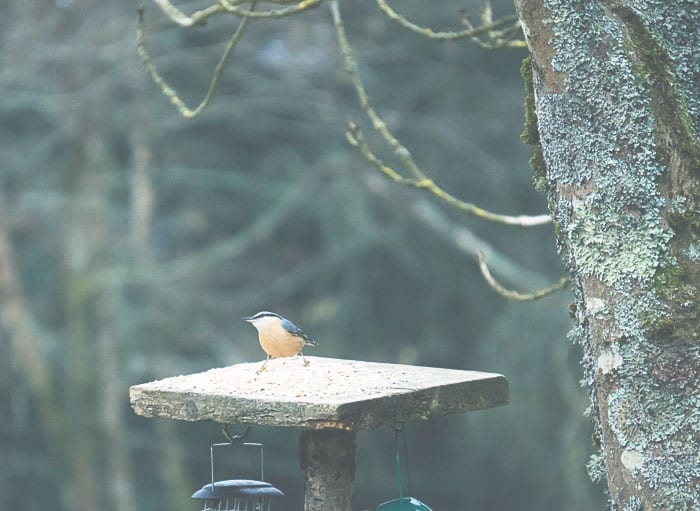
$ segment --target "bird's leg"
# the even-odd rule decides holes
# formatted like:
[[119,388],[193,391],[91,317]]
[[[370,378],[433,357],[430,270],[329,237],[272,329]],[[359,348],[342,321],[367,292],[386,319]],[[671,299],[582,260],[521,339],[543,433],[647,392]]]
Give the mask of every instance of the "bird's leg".
[[301,357],[303,361],[303,365],[306,366],[307,366],[311,363],[304,357],[303,353],[300,352],[299,354]]
[[261,367],[256,371],[256,374],[258,374],[265,370],[266,366],[266,365],[268,362],[272,357],[268,354],[266,359],[263,363]]

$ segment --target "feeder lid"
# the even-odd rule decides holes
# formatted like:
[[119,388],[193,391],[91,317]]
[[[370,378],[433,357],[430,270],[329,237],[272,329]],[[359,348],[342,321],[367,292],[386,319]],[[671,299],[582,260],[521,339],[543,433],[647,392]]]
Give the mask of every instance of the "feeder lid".
[[242,488],[239,493],[239,495],[244,496],[249,496],[253,497],[258,496],[264,496],[273,497],[284,496],[284,493],[280,490],[272,486],[267,487],[254,487]]
[[381,504],[377,507],[377,511],[433,511],[429,507],[417,499],[410,497],[403,497],[405,498],[395,499]]
[[238,479],[234,480],[214,481],[213,488],[211,483],[206,484],[192,495],[192,499],[213,499],[226,497],[243,496],[284,496],[283,492],[264,481]]

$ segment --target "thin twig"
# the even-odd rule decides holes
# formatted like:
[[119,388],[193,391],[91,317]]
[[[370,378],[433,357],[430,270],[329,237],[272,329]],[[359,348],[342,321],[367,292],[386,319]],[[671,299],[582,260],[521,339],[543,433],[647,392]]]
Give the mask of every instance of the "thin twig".
[[347,39],[337,3],[337,0],[333,0],[330,4],[337,36],[342,54],[344,59],[345,68],[349,75],[358,96],[361,106],[370,120],[374,129],[379,133],[411,172],[416,179],[421,180],[426,179],[425,175],[412,158],[410,153],[391,133],[388,129],[385,123],[378,115],[370,103],[365,89],[359,77],[358,67]]
[[[491,27],[485,31],[485,35],[491,42],[484,41],[477,35],[470,37],[471,41],[484,49],[491,50],[505,48],[526,48],[526,42],[522,39],[515,38],[522,33],[519,19],[504,28],[499,30],[494,27],[493,17],[493,12],[491,8],[490,2],[487,2],[486,7],[482,13],[481,18],[481,26],[477,28]],[[462,15],[462,22],[468,30],[478,30],[472,24],[467,12],[463,10]]]
[[[208,18],[214,15],[224,12],[223,8],[219,5],[213,5],[201,10],[195,12],[189,16],[181,11],[168,0],[152,0],[157,4],[170,20],[179,25],[187,27],[205,23]],[[139,10],[141,10],[143,6],[139,6]]]
[[[142,63],[154,82],[162,92],[178,110],[181,115],[186,118],[193,118],[206,108],[210,101],[214,93],[220,77],[230,56],[244,32],[249,18],[245,17],[241,18],[238,27],[227,44],[221,57],[214,70],[206,95],[200,103],[195,109],[190,109],[184,101],[180,98],[175,90],[169,86],[162,76],[158,72],[149,55],[145,47],[144,38],[144,7],[139,5],[138,14],[137,41],[137,51]],[[251,2],[251,10],[255,8],[256,2]]]
[[479,35],[487,32],[495,30],[506,25],[510,25],[518,22],[517,16],[507,16],[496,21],[479,27],[468,27],[464,30],[460,31],[435,31],[430,28],[417,25],[412,22],[389,6],[386,0],[376,0],[379,8],[383,11],[385,15],[403,27],[414,32],[431,39],[446,41],[450,41],[467,38],[474,38]]
[[406,178],[384,163],[381,159],[377,157],[367,144],[361,131],[355,123],[350,122],[348,130],[345,134],[347,140],[352,146],[357,148],[367,161],[388,178],[397,183],[407,186],[427,191],[455,208],[477,217],[499,223],[527,227],[550,223],[552,218],[548,215],[538,215],[534,216],[522,215],[515,216],[503,215],[490,212],[470,203],[461,200],[453,196],[441,188],[432,180],[426,177],[419,179]]
[[217,0],[220,7],[226,11],[243,17],[258,18],[278,18],[295,14],[318,6],[323,0],[303,0],[293,5],[284,8],[259,11],[248,10],[235,5],[228,0]]
[[523,294],[506,288],[496,281],[491,274],[487,265],[485,257],[482,251],[477,252],[477,258],[482,275],[491,288],[495,290],[499,294],[509,299],[520,301],[529,301],[539,299],[562,289],[568,285],[569,281],[567,277],[560,278],[559,282],[549,287],[530,293]]

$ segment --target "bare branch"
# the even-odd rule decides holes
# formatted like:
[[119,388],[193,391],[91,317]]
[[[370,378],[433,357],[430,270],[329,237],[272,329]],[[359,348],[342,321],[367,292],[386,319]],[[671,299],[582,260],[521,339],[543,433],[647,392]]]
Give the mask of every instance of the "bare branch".
[[[527,48],[526,42],[522,39],[517,39],[522,33],[521,26],[519,20],[512,21],[503,28],[498,30],[493,20],[493,12],[491,6],[491,2],[487,1],[486,6],[482,12],[481,17],[481,25],[478,27],[474,27],[466,11],[462,11],[462,22],[467,28],[467,30],[476,30],[486,27],[486,29],[470,37],[470,40],[482,48],[490,50],[505,48]],[[483,41],[479,35],[486,35],[488,41]],[[507,18],[502,18],[500,21]]]
[[345,137],[353,146],[358,148],[368,161],[380,171],[395,182],[421,189],[425,189],[452,206],[474,216],[495,222],[512,225],[529,226],[545,224],[551,222],[549,215],[526,216],[527,215],[511,216],[493,213],[456,198],[441,188],[420,169],[411,156],[410,151],[393,136],[382,119],[378,115],[370,103],[365,89],[360,79],[357,65],[347,39],[338,6],[337,0],[332,0],[330,4],[338,40],[345,63],[345,68],[349,75],[358,96],[361,106],[372,123],[373,127],[382,137],[414,177],[409,179],[387,166],[373,153],[365,142],[359,127],[352,122]]
[[370,103],[365,89],[361,82],[359,75],[358,67],[346,37],[344,27],[336,0],[333,0],[330,4],[340,48],[345,62],[345,68],[349,75],[358,96],[361,106],[371,121],[374,129],[379,133],[411,172],[415,178],[420,180],[427,179],[422,171],[413,160],[410,153],[391,133],[388,129],[385,123],[378,115]]
[[529,286],[534,282],[545,282],[544,276],[521,265],[510,257],[512,254],[503,253],[468,227],[455,221],[434,201],[426,197],[417,196],[413,199],[406,200],[402,195],[399,199],[397,188],[391,183],[374,172],[367,171],[360,175],[365,182],[368,190],[384,200],[392,201],[394,207],[400,211],[411,215],[447,242],[459,252],[472,258],[481,250],[488,256],[490,267],[510,282],[516,283],[521,287]]
[[[482,47],[492,47],[481,41],[477,36],[485,34],[490,38],[492,38],[491,34],[499,34],[501,40],[515,28],[514,32],[517,34],[520,28],[519,22],[516,16],[507,16],[494,21],[490,15],[483,22],[481,26],[477,27],[465,23],[466,29],[459,31],[435,31],[428,27],[422,27],[412,22],[389,6],[386,0],[376,0],[379,8],[388,17],[403,27],[418,34],[431,39],[445,41],[451,41],[468,38],[477,44]],[[508,41],[508,44],[504,43],[501,47],[525,47],[524,41],[517,41],[523,45],[515,44],[516,41]],[[489,5],[483,13],[491,12]],[[501,31],[496,30],[505,26],[506,28]]]
[[[213,73],[206,95],[197,107],[193,110],[180,98],[175,90],[171,88],[158,72],[145,47],[144,38],[144,7],[139,5],[138,14],[137,39],[137,51],[142,63],[154,82],[162,92],[178,110],[181,115],[186,118],[193,118],[206,108],[213,95],[221,75],[229,58],[245,30],[249,17],[243,17],[233,35],[227,44],[221,57]],[[251,2],[251,10],[255,8],[256,2]],[[167,2],[167,0],[155,0],[161,2]]]
[[416,179],[406,178],[387,165],[373,153],[365,141],[362,133],[358,126],[351,122],[345,134],[347,140],[352,146],[357,148],[369,163],[394,182],[407,186],[427,191],[454,207],[467,213],[483,219],[505,224],[526,227],[551,223],[551,217],[547,215],[528,216],[524,215],[512,216],[497,214],[487,211],[473,204],[458,199],[441,188],[432,180],[424,176],[423,179]]
[[567,277],[560,278],[559,282],[549,287],[525,294],[510,290],[504,287],[494,279],[486,263],[485,257],[482,251],[477,252],[477,258],[482,275],[491,288],[495,290],[499,294],[509,299],[520,301],[529,301],[539,299],[562,289],[568,285],[569,281]]
[[[201,10],[195,12],[190,16],[186,15],[176,7],[168,0],[153,0],[161,9],[169,19],[180,26],[189,27],[205,23],[208,18],[225,11],[220,5],[213,5]],[[139,12],[143,11],[143,6],[139,4]]]
[[406,178],[387,165],[379,158],[373,152],[365,141],[362,132],[356,124],[351,122],[345,134],[347,140],[352,146],[357,148],[367,161],[388,178],[397,183],[410,187],[427,191],[455,208],[477,217],[499,223],[527,227],[551,223],[551,216],[545,215],[529,216],[525,215],[511,216],[492,213],[473,204],[458,199],[441,188],[432,180],[426,177],[419,179]]
[[237,6],[228,0],[217,0],[220,7],[226,11],[243,17],[258,18],[278,18],[295,14],[318,6],[323,0],[303,0],[293,5],[279,9],[274,9],[263,11],[258,11],[248,10]]

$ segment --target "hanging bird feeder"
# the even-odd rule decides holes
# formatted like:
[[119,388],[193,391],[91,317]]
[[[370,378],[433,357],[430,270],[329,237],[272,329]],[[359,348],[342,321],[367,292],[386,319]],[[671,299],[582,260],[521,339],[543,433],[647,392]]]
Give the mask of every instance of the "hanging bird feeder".
[[429,507],[419,500],[412,497],[403,497],[403,479],[401,471],[401,460],[399,442],[399,436],[401,436],[404,452],[406,470],[407,486],[408,491],[410,491],[411,483],[407,444],[403,432],[404,424],[394,426],[395,438],[395,452],[398,490],[399,498],[388,501],[381,504],[377,507],[377,511],[433,511]]
[[[284,493],[264,480],[264,467],[263,446],[259,443],[241,442],[251,429],[249,427],[242,436],[231,436],[224,425],[224,433],[230,442],[211,444],[210,452],[211,481],[193,494],[191,499],[203,501],[202,511],[270,511],[272,499],[283,496]],[[215,481],[214,470],[214,449],[220,447],[258,447],[260,451],[260,480],[238,479]]]

